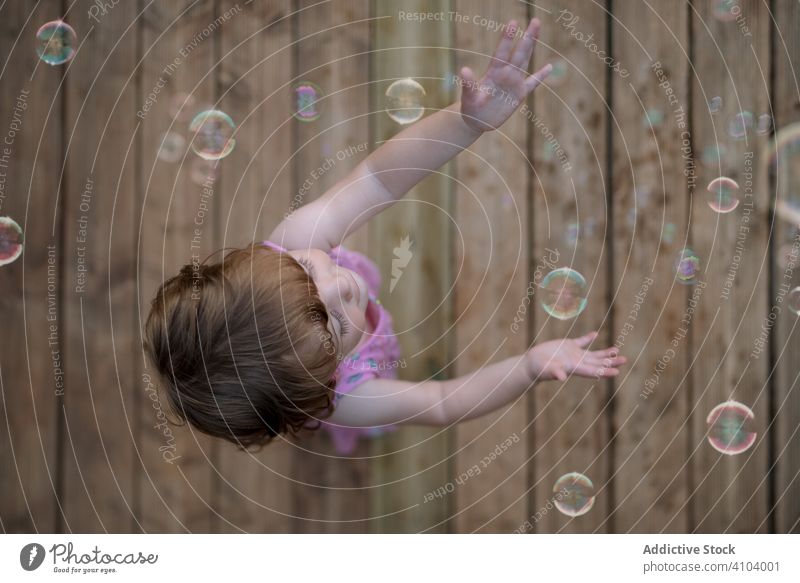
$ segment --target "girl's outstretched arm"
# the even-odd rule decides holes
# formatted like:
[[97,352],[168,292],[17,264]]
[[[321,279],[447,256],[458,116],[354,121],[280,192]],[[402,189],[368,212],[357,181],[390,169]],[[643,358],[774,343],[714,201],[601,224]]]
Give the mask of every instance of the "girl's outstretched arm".
[[495,129],[504,123],[550,72],[551,66],[547,65],[535,74],[529,76],[526,68],[531,58],[540,27],[538,19],[532,19],[522,37],[514,44],[518,24],[512,20],[508,25],[483,77],[479,81],[468,67],[462,68],[460,82],[463,89],[461,100],[407,128],[389,140],[366,158],[347,176],[335,184],[318,199],[290,214],[270,235],[270,240],[290,249],[317,248],[327,251],[337,245],[362,224],[403,196],[415,185],[473,143],[483,132]]
[[366,427],[395,424],[446,426],[482,416],[512,402],[538,382],[549,380],[564,380],[571,375],[593,378],[609,378],[619,374],[619,367],[627,361],[613,348],[591,351],[586,349],[597,336],[596,331],[575,339],[561,339],[544,342],[533,347],[525,353],[491,364],[459,377],[443,381],[432,380],[419,383],[405,381],[377,379],[364,382],[342,398],[330,419],[332,423],[355,427]]

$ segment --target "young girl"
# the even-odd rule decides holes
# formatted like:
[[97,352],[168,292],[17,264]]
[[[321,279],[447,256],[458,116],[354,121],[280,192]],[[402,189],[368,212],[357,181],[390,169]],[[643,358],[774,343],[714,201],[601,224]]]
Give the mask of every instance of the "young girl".
[[540,28],[535,18],[515,44],[516,21],[509,22],[485,75],[479,81],[468,67],[461,70],[462,100],[404,130],[369,156],[348,175],[318,199],[287,216],[263,243],[232,251],[215,264],[187,265],[157,291],[146,325],[145,346],[153,363],[165,379],[169,401],[177,416],[204,432],[244,446],[267,443],[276,436],[322,426],[329,432],[339,453],[351,453],[360,435],[375,434],[405,424],[445,426],[484,415],[516,399],[537,382],[554,379],[562,381],[572,374],[590,377],[614,377],[625,360],[613,349],[587,351],[596,331],[576,339],[546,341],[525,352],[459,378],[413,382],[396,380],[400,354],[389,313],[376,300],[381,280],[377,268],[366,256],[339,246],[347,235],[393,202],[488,131],[498,128],[551,71],[549,64],[530,77],[526,72]]

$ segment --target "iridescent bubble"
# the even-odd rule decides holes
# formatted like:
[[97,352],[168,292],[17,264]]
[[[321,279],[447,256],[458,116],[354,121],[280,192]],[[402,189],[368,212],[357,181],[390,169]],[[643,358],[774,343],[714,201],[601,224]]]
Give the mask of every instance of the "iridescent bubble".
[[186,141],[181,135],[174,132],[169,132],[162,135],[157,157],[164,162],[174,163],[182,159],[185,152]]
[[579,226],[577,222],[574,222],[567,225],[565,232],[565,244],[573,248],[577,245],[579,234]]
[[757,118],[756,123],[756,130],[755,130],[758,135],[767,135],[771,131],[772,127],[772,117],[768,114],[762,114]]
[[217,162],[200,158],[195,158],[191,166],[190,175],[191,180],[195,183],[203,186],[212,184],[217,180],[218,176]]
[[385,95],[385,109],[390,118],[401,125],[409,124],[417,121],[423,116],[424,112],[423,102],[426,95],[423,86],[416,81],[410,78],[396,80],[387,89]]
[[644,127],[659,127],[663,123],[664,117],[664,113],[659,109],[650,109],[646,111],[643,122]]
[[39,58],[50,65],[60,65],[69,62],[74,56],[77,43],[77,36],[73,28],[66,23],[60,20],[56,20],[45,24],[40,27],[36,34],[37,46],[37,53]]
[[708,107],[710,113],[714,114],[719,112],[722,108],[723,102],[721,96],[714,96],[709,100]]
[[670,244],[674,241],[674,237],[676,232],[676,226],[672,223],[668,223],[664,225],[661,237],[663,243]]
[[709,145],[704,148],[701,157],[701,162],[706,166],[710,168],[719,168],[726,154],[726,148],[722,145]]
[[321,114],[320,101],[323,96],[322,90],[315,84],[309,81],[301,81],[293,85],[292,93],[293,97],[293,116],[300,121],[306,122],[310,122],[318,119]]
[[707,187],[707,191],[710,195],[707,201],[710,208],[716,212],[721,213],[728,213],[734,210],[739,204],[739,200],[738,196],[739,190],[739,186],[737,182],[730,178],[726,177],[718,177],[710,182]]
[[790,311],[796,315],[800,317],[800,286],[799,286],[792,289],[787,295],[787,305]]
[[690,285],[695,284],[697,280],[696,278],[700,268],[700,260],[696,253],[690,248],[684,248],[679,253],[675,263],[676,280],[681,284]]
[[752,113],[748,111],[744,111],[736,114],[731,117],[728,124],[728,133],[729,137],[735,140],[741,140],[746,138],[748,134],[752,131],[754,123],[754,117]]
[[541,305],[548,314],[558,319],[565,320],[576,317],[583,311],[587,304],[587,284],[585,278],[578,272],[566,267],[553,270],[544,277],[540,285],[541,291]]
[[560,477],[553,486],[554,504],[559,511],[564,514],[571,517],[576,517],[585,514],[591,510],[595,501],[595,495],[594,486],[590,479],[584,475],[576,472],[571,472]]
[[13,262],[22,254],[23,248],[23,231],[15,221],[9,217],[0,217],[0,267]]
[[757,434],[754,428],[755,420],[754,414],[747,406],[735,401],[728,401],[715,406],[707,417],[706,421],[708,428],[707,439],[711,446],[716,450],[724,454],[731,455],[739,454],[749,449],[756,440]]
[[171,98],[169,108],[169,113],[172,118],[179,122],[184,122],[190,120],[195,110],[196,99],[193,95],[185,93],[177,93]]
[[738,4],[737,0],[713,0],[713,7],[712,9],[714,17],[718,20],[724,22],[734,21],[740,13],[741,9]]
[[195,116],[190,124],[189,129],[192,134],[191,147],[193,151],[205,160],[219,160],[229,155],[234,149],[236,141],[233,137],[236,127],[230,116],[220,110],[208,110],[200,113]]
[[563,84],[567,77],[568,71],[568,66],[565,60],[561,59],[556,59],[551,62],[552,68],[551,72],[548,75],[545,82],[551,86],[557,86]]

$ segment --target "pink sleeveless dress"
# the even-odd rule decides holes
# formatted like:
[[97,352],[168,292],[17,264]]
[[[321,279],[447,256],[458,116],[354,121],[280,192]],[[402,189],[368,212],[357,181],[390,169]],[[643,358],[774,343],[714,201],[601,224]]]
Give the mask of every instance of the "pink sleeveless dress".
[[[369,300],[366,315],[374,328],[354,351],[346,356],[338,366],[335,373],[336,383],[334,404],[360,384],[370,379],[376,378],[395,379],[400,365],[400,347],[394,332],[390,314],[381,304],[377,296],[380,290],[381,278],[377,266],[363,254],[345,248],[340,245],[330,250],[329,255],[334,262],[361,275],[367,283]],[[395,425],[364,428],[347,427],[333,424],[323,420],[321,428],[329,434],[337,452],[344,455],[353,453],[360,437],[374,437],[398,429]],[[269,241],[263,241],[264,245],[281,252],[288,251],[284,247]]]

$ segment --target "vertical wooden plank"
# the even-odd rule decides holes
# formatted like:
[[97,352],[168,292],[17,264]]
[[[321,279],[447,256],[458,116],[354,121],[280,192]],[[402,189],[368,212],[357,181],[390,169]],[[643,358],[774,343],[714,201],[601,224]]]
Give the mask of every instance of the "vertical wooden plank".
[[[446,170],[428,177],[400,202],[374,219],[370,237],[372,256],[381,268],[384,286],[381,300],[392,315],[406,366],[400,370],[400,378],[417,381],[432,377],[443,378],[449,359],[450,337],[446,335],[451,321],[451,217],[452,182]],[[403,129],[385,114],[385,91],[394,80],[410,76],[422,84],[426,92],[425,106],[428,113],[449,106],[455,94],[447,75],[453,73],[451,47],[452,24],[443,20],[416,22],[400,19],[399,12],[449,13],[452,4],[447,0],[424,2],[419,0],[375,1],[371,67],[371,110],[375,112],[371,136],[377,146]],[[375,444],[371,454],[377,457],[372,465],[374,484],[385,484],[372,495],[372,516],[383,517],[371,523],[371,530],[382,532],[444,531],[443,521],[449,516],[448,504],[424,504],[424,495],[448,482],[446,429],[409,427],[400,429]],[[410,239],[413,255],[393,291],[389,292],[394,251],[406,236]]]
[[33,7],[25,3],[7,3],[0,11],[0,94],[0,206],[0,216],[12,217],[24,230],[24,254],[13,263],[0,267],[0,311],[3,315],[4,332],[0,337],[0,418],[3,426],[0,450],[0,531],[8,533],[53,532],[57,530],[56,516],[58,420],[64,390],[61,354],[63,347],[64,324],[60,301],[62,291],[60,259],[62,255],[60,215],[57,211],[61,162],[63,68],[54,68],[38,60],[32,45],[38,26],[62,16],[59,1],[47,1]]
[[[776,463],[774,493],[775,505],[774,510],[775,530],[780,533],[800,533],[800,433],[797,421],[800,417],[800,387],[796,355],[800,352],[800,322],[784,305],[775,323],[774,338],[775,369],[774,374],[774,454]],[[773,27],[774,85],[773,102],[775,127],[779,129],[800,122],[800,88],[798,84],[798,68],[800,64],[800,38],[797,33],[800,22],[800,4],[788,2],[776,2]],[[787,285],[791,288],[800,285],[800,259],[796,253],[788,264],[785,256],[787,250],[797,249],[800,244],[798,226],[776,216],[774,224],[772,248],[774,265],[772,302],[776,302],[778,290]],[[778,201],[797,200],[798,188],[795,159],[783,157],[775,168],[774,191]],[[764,159],[765,165],[770,163],[769,159]]]
[[[532,125],[519,110],[501,129],[483,136],[457,160],[458,177],[464,184],[456,189],[457,230],[470,236],[455,239],[455,263],[461,272],[455,283],[455,315],[456,339],[454,375],[463,375],[496,361],[526,351],[526,326],[513,333],[511,329],[514,315],[526,294],[529,240],[527,195],[532,174],[526,152],[526,139]],[[455,487],[454,531],[459,532],[509,532],[519,527],[527,517],[526,436],[527,406],[524,398],[491,414],[456,426],[453,474],[457,477],[477,465],[482,472]],[[503,25],[514,17],[523,29],[528,23],[527,6],[522,3],[496,3],[490,6],[476,0],[459,0],[453,5],[457,19],[454,38],[458,71],[467,64],[479,75],[487,68],[501,33],[478,24],[482,19]],[[519,440],[485,467],[481,460],[515,433]]]
[[84,20],[92,1],[80,0],[72,6],[83,43],[67,74],[65,209],[66,235],[63,278],[66,319],[64,341],[67,388],[64,405],[64,529],[73,532],[128,532],[133,522],[134,457],[132,443],[135,424],[134,394],[139,385],[133,374],[134,334],[130,327],[134,313],[135,236],[133,219],[136,118],[135,68],[136,64],[135,3],[120,4],[99,23]]
[[[605,327],[608,319],[607,272],[610,252],[605,240],[607,207],[606,86],[608,67],[598,56],[571,36],[572,29],[592,38],[601,51],[607,46],[606,4],[572,0],[565,2],[547,1],[537,5],[535,12],[543,21],[541,49],[537,54],[537,67],[552,61],[565,65],[566,71],[561,82],[551,77],[548,88],[534,93],[534,111],[539,122],[533,129],[535,184],[532,206],[535,243],[532,247],[532,280],[540,268],[539,281],[550,269],[546,264],[555,250],[559,267],[569,267],[583,274],[589,286],[588,307],[575,320],[559,321],[549,317],[536,305],[532,342],[579,335],[601,328],[601,339],[609,336]],[[553,486],[561,475],[576,471],[588,476],[595,486],[597,497],[594,507],[588,514],[572,519],[556,512],[547,512],[535,525],[537,532],[588,532],[611,529],[611,524],[605,521],[609,508],[609,411],[606,407],[609,384],[605,381],[572,378],[565,383],[548,382],[534,388],[534,414],[532,420],[535,450],[532,457],[535,470],[530,510],[533,516],[553,499]],[[574,249],[564,238],[571,223],[580,224],[581,234]],[[563,10],[572,15],[565,23]],[[566,28],[575,16],[574,29]]]
[[[685,337],[688,320],[684,320],[688,297],[686,287],[674,283],[673,264],[687,234],[688,191],[681,148],[683,139],[690,138],[688,78],[688,6],[676,4],[643,3],[636,0],[615,1],[611,32],[613,40],[612,55],[623,63],[626,73],[612,71],[613,113],[613,265],[614,322],[611,341],[630,361],[616,385],[613,427],[618,431],[615,442],[614,497],[610,504],[616,532],[686,532],[688,525],[685,503],[688,493],[688,472],[686,463],[688,402],[685,376],[689,345]],[[668,361],[667,368],[658,363]]]
[[[320,88],[324,97],[319,103],[320,117],[313,121],[290,120],[294,133],[294,179],[292,193],[295,207],[313,200],[352,170],[366,154],[342,155],[354,148],[365,153],[369,145],[368,113],[369,109],[369,4],[344,0],[321,4],[313,0],[301,0],[296,3],[296,59],[295,82],[310,81]],[[297,481],[292,485],[292,532],[365,532],[369,529],[370,442],[362,439],[350,457],[337,454],[327,432],[310,432],[293,445],[292,477]],[[368,254],[366,229],[344,242],[346,247]]]
[[[197,156],[184,145],[178,162],[161,161],[158,155],[165,132],[172,132],[189,141],[188,125],[193,115],[215,102],[214,45],[222,27],[241,26],[244,11],[230,12],[225,20],[213,0],[190,3],[149,3],[142,18],[144,28],[141,91],[133,107],[140,124],[142,159],[139,180],[143,194],[142,206],[137,215],[139,266],[139,327],[144,325],[151,301],[159,285],[195,257],[198,262],[220,247],[215,222],[217,203],[214,197],[215,185],[211,183],[199,184],[190,178],[191,166]],[[164,426],[164,414],[168,409],[161,381],[149,363],[145,363],[140,386],[141,411],[139,451],[143,467],[138,476],[141,500],[141,528],[146,532],[210,531],[215,524],[210,513],[214,483],[212,461],[213,440],[189,427]],[[176,101],[181,108],[177,121],[170,112]]]
[[[727,134],[730,118],[743,110],[759,114],[769,111],[769,46],[768,7],[759,0],[738,2],[745,31],[736,20],[721,21],[714,18],[711,3],[698,2],[692,5],[693,65],[692,102],[693,146],[698,153],[708,146],[722,144],[726,149],[718,168],[698,168],[690,215],[691,245],[702,260],[700,278],[707,286],[699,299],[691,334],[693,350],[691,373],[692,392],[692,471],[691,508],[694,530],[704,532],[764,532],[767,499],[768,439],[764,439],[768,416],[768,357],[750,355],[769,311],[768,286],[767,220],[769,201],[766,172],[754,160],[767,138],[751,132],[746,140],[734,141]],[[759,437],[752,449],[735,457],[721,454],[706,443],[706,417],[713,407],[729,399],[739,400],[754,411]],[[704,191],[709,181],[721,174],[734,179],[741,185],[739,208],[726,215],[715,214],[706,203]],[[718,114],[709,113],[708,101],[714,96],[722,96],[724,106]]]
[[[244,5],[235,0],[221,0],[219,10],[221,14],[241,4],[243,12],[235,25],[221,30],[221,60],[219,67],[221,109],[232,115],[238,124],[235,151],[220,164],[217,191],[218,212],[222,222],[222,247],[240,247],[254,240],[264,240],[288,210],[292,195],[291,157],[292,133],[287,85],[292,77],[292,3],[288,0],[277,2],[255,2]],[[219,530],[226,532],[289,532],[291,525],[291,458],[293,449],[287,441],[276,441],[256,453],[238,453],[224,443],[217,468],[220,475],[219,512]]]

